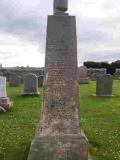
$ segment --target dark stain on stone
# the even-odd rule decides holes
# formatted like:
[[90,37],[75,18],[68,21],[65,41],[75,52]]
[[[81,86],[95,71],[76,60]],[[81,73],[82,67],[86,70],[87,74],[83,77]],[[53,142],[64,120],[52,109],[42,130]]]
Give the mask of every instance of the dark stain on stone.
[[63,98],[56,99],[52,99],[50,103],[50,108],[63,107],[65,107],[67,102],[68,102],[68,98],[66,97],[61,97]]

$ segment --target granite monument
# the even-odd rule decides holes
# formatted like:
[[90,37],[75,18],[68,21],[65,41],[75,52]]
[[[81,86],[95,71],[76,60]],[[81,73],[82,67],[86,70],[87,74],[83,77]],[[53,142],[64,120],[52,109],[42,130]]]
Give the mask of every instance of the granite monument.
[[34,140],[32,141],[28,157],[28,160],[88,160],[88,143],[84,135],[83,136],[80,127],[79,93],[78,75],[77,58],[77,49],[76,26],[76,21],[74,16],[70,16],[64,13],[67,11],[67,0],[54,0],[54,15],[48,16],[47,29],[46,51],[45,64],[45,71],[43,96],[42,117],[41,123],[38,127]]
[[20,75],[19,77],[17,74],[10,74],[9,77],[9,85],[12,87],[16,87],[20,85],[21,81]]
[[87,75],[87,72],[88,70],[86,66],[80,66],[78,69],[79,80],[79,84],[88,84],[89,83],[89,79]]
[[[9,98],[8,96],[7,98],[6,87],[6,77],[1,77],[0,75],[0,104],[1,108],[2,108],[5,110],[9,109],[12,105],[12,103]],[[1,110],[2,110],[2,109],[1,109]]]
[[38,79],[37,75],[36,75],[32,73],[27,73],[29,74],[24,75],[24,88],[23,95],[39,95],[38,88]]
[[112,91],[113,83],[113,79],[111,75],[109,74],[104,74],[106,75],[101,75],[97,76],[96,85],[96,96],[112,96]]

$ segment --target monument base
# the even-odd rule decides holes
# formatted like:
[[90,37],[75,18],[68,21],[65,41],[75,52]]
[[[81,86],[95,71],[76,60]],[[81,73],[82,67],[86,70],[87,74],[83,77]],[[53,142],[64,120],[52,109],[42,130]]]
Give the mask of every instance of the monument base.
[[29,95],[33,96],[37,96],[41,94],[38,92],[23,92],[22,95],[25,96],[31,96]]
[[94,97],[113,97],[115,95],[99,95],[93,94]]
[[31,145],[28,158],[27,160],[88,160],[88,143],[86,137],[82,135],[77,135],[78,134],[74,135],[63,135],[45,136],[36,136]]
[[79,80],[79,84],[89,84],[89,79],[87,78],[83,79],[81,79]]
[[10,101],[9,97],[3,97],[5,98],[0,98],[0,106],[6,110],[10,108],[12,106],[12,102]]

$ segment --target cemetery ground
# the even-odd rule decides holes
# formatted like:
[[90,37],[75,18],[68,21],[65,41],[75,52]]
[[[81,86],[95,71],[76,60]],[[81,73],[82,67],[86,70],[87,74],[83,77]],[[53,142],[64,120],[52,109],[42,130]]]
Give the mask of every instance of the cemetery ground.
[[[89,140],[89,149],[92,156],[94,160],[120,160],[120,81],[114,79],[113,93],[115,97],[93,97],[92,94],[95,93],[95,81],[91,81],[90,84],[80,85],[80,91],[81,119],[82,127],[86,135]],[[38,96],[21,96],[20,94],[22,91],[22,87],[11,87],[7,86],[8,95],[14,103],[13,107],[9,111],[5,113],[0,115],[0,160],[27,160],[28,153],[30,144],[34,136],[36,127],[39,121],[40,115],[40,107],[42,103],[42,97]],[[42,88],[39,88],[40,92],[42,92]]]

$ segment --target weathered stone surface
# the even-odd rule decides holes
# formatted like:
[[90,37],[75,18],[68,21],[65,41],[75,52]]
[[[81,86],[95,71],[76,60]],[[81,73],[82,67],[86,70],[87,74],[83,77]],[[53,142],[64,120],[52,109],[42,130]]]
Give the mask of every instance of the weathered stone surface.
[[54,0],[54,14],[59,13],[63,13],[68,10],[68,0]]
[[31,146],[31,149],[29,153],[29,160],[87,160],[89,159],[85,156],[88,154],[87,146],[87,142],[82,135],[70,135],[58,136],[60,135],[52,136],[53,135],[45,137],[44,136],[40,138],[39,137],[35,139],[34,140]]
[[74,16],[48,16],[47,36],[46,47],[45,69],[44,86],[44,93],[42,113],[42,120],[39,126],[35,137],[31,145],[28,160],[88,160],[88,155],[87,142],[86,138],[82,135],[80,130],[79,103],[79,91],[78,76],[77,57],[76,24]]
[[45,136],[45,134],[50,134],[50,135],[54,133],[57,134],[61,133],[68,134],[76,133],[76,134],[80,132],[79,123],[79,105],[78,101],[79,97],[78,92],[78,78],[77,57],[76,38],[75,21],[75,17],[71,16],[49,16],[48,19],[47,45],[46,52],[46,60],[45,75],[44,98],[44,104],[43,108],[44,112],[43,117],[44,120],[42,128],[42,132]]
[[0,98],[2,98],[6,97],[6,78],[4,77],[0,77]]
[[15,74],[10,74],[9,79],[9,83],[11,87],[15,87],[20,85],[21,80],[20,76],[19,76]]
[[111,75],[107,74],[105,75],[100,75],[97,77],[96,86],[96,96],[112,96],[112,92],[113,80]]
[[78,69],[79,80],[79,84],[88,84],[89,83],[89,79],[87,75],[87,72],[88,70],[86,66],[80,66]]
[[24,90],[23,95],[38,95],[39,94],[38,89],[38,78],[35,74],[29,73],[25,75],[24,78]]
[[4,77],[0,77],[0,106],[5,109],[5,110],[10,108],[12,106],[12,102],[10,100],[7,96],[6,91],[6,78]]
[[5,98],[0,98],[0,106],[1,106],[6,110],[12,107],[13,103],[11,102],[9,97],[3,97]]

